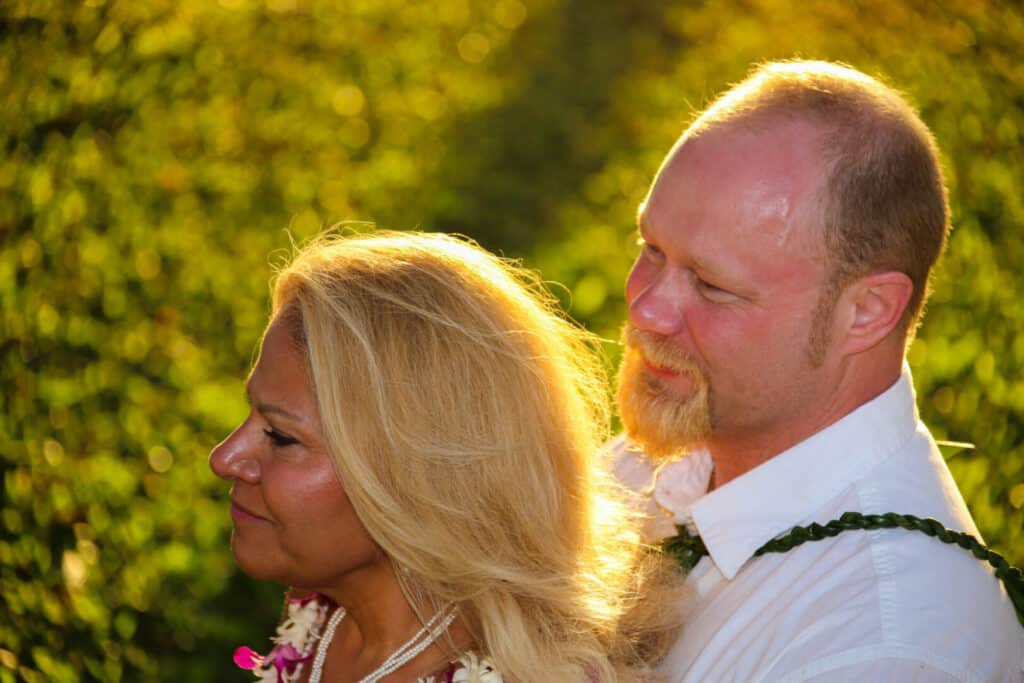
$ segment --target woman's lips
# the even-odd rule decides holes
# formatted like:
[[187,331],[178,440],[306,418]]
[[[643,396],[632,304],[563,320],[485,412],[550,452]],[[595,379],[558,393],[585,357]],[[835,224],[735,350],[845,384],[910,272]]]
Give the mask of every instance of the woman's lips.
[[266,518],[256,514],[240,505],[236,502],[232,501],[230,510],[232,518],[237,521],[244,520],[269,521]]

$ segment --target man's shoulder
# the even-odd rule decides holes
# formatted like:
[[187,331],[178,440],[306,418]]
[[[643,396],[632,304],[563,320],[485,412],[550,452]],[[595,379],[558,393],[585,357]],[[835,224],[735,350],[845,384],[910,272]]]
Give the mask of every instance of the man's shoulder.
[[697,597],[682,641],[663,667],[678,680],[791,680],[817,680],[810,674],[835,672],[839,681],[876,667],[921,666],[957,681],[1015,681],[1024,677],[1024,635],[1004,590],[988,568],[966,551],[913,531],[900,530],[846,531],[837,537],[809,543],[782,554],[767,554],[750,562],[732,581],[714,581],[710,560],[704,560],[690,582],[695,592],[708,591],[705,601]]
[[[833,578],[833,589],[842,593],[845,585],[867,590],[877,605],[885,636],[906,641],[945,624],[959,629],[979,618],[999,620],[997,614],[1016,624],[1009,601],[991,566],[952,541],[956,538],[937,531],[942,530],[977,535],[976,527],[941,459],[935,452],[907,467],[898,467],[906,481],[894,483],[877,479],[901,476],[891,467],[859,482],[815,514],[820,525],[853,511],[850,527],[834,538],[814,542],[821,545],[819,558]],[[876,526],[881,520],[882,528],[861,529],[856,526]],[[852,574],[865,574],[861,582]]]
[[[666,662],[666,670],[674,674],[689,673],[676,680],[700,680],[721,677],[756,678],[767,674],[772,681],[800,671],[863,671],[882,662],[917,662],[950,676],[950,680],[1019,680],[1024,673],[1024,635],[1007,596],[990,568],[960,546],[949,545],[918,531],[898,529],[847,530],[834,537],[805,543],[783,553],[768,553],[750,560],[730,582],[719,574],[710,559],[705,559],[689,580],[695,594],[687,634]],[[814,521],[822,525],[850,510],[871,514],[886,511],[863,503],[860,490],[853,487],[816,513]],[[1015,677],[1003,678],[998,672],[1012,671]]]

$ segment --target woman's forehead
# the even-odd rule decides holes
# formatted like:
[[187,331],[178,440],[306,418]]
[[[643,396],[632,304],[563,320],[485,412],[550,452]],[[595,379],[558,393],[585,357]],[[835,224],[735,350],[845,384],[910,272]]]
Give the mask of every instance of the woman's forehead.
[[247,391],[253,404],[264,404],[284,408],[290,413],[309,416],[310,411],[315,415],[316,409],[315,397],[309,380],[303,356],[296,346],[289,325],[277,318],[268,328],[262,342],[258,359],[247,381]]

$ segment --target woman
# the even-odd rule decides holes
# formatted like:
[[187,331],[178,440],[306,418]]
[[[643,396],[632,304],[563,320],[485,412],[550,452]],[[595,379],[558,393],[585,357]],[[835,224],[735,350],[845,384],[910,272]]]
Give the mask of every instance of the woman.
[[633,680],[672,634],[654,590],[674,590],[667,562],[639,546],[634,523],[595,460],[607,433],[606,388],[592,338],[557,315],[556,305],[535,278],[464,241],[437,234],[379,233],[321,240],[303,249],[275,280],[271,320],[246,389],[252,408],[246,420],[210,454],[213,472],[232,483],[233,551],[242,569],[254,577],[275,579],[294,588],[272,652],[264,659],[243,647],[235,660],[267,681],[515,681],[519,683]]

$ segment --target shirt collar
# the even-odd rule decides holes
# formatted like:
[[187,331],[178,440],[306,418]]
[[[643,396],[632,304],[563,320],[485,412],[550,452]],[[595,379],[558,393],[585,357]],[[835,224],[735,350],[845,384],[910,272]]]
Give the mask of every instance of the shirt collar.
[[904,365],[902,376],[887,390],[818,433],[694,502],[688,511],[713,560],[727,579],[732,579],[758,548],[769,540],[801,523],[872,468],[906,443],[916,430],[918,418],[909,366]]

